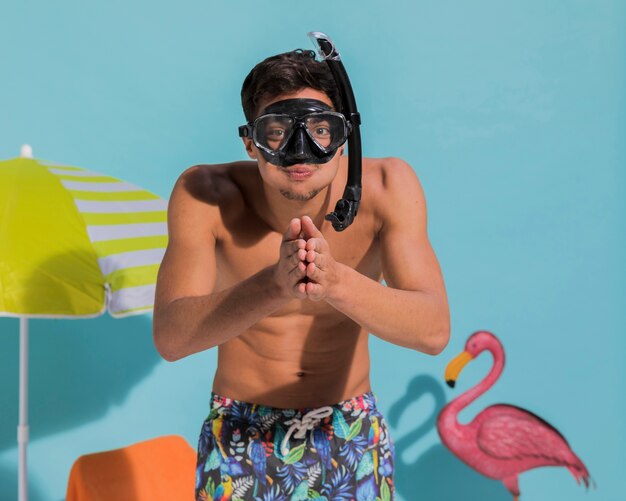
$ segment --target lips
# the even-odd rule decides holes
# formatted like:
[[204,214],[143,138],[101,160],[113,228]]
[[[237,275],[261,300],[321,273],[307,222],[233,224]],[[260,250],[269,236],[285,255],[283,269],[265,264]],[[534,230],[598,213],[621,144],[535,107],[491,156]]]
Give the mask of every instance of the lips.
[[284,171],[289,178],[294,181],[303,180],[307,179],[311,177],[315,171],[315,169],[299,168],[292,168],[290,169],[284,169]]
[[297,168],[288,168],[284,169],[286,172],[291,173],[304,174],[308,174],[314,171],[314,169],[299,167]]

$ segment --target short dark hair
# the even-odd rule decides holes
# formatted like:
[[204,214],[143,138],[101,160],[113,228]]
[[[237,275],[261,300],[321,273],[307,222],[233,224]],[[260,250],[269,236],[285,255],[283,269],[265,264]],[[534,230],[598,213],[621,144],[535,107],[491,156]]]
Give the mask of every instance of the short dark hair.
[[257,64],[245,78],[241,92],[242,107],[247,120],[254,120],[260,102],[265,99],[296,92],[305,88],[311,88],[326,93],[333,104],[336,111],[341,112],[341,98],[334,79],[327,64],[316,60],[314,51],[298,49],[293,51],[272,56]]

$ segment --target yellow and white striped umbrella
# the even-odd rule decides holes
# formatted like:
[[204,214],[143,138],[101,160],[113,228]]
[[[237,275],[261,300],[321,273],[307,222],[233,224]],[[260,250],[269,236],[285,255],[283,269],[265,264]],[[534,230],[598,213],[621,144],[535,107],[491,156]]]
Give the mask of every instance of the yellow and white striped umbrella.
[[[115,318],[150,311],[153,307],[157,272],[167,245],[167,202],[157,196],[132,184],[82,168],[55,165],[25,157],[0,162],[0,316],[20,317],[20,354],[18,452],[18,500],[28,500],[27,478],[28,408],[28,318],[73,318],[98,316],[107,311]],[[29,146],[22,149],[28,155]]]
[[167,201],[132,184],[82,168],[56,165],[28,158],[0,161],[0,316],[57,318],[98,316],[108,310],[112,316],[119,317],[149,311],[153,306],[156,277],[167,243]]

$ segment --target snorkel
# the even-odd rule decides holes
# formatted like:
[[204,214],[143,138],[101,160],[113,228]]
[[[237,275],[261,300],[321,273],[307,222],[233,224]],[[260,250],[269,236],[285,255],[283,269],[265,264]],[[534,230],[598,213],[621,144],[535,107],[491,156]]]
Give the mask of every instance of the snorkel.
[[360,131],[361,118],[357,109],[354,94],[347,73],[341,60],[340,55],[332,41],[324,34],[320,32],[310,32],[308,35],[316,46],[320,57],[328,66],[335,80],[342,99],[342,113],[351,125],[348,141],[349,156],[348,161],[348,177],[343,196],[337,203],[334,211],[326,215],[325,219],[331,222],[335,231],[343,231],[353,222],[357,214],[361,197],[361,173],[362,157]]

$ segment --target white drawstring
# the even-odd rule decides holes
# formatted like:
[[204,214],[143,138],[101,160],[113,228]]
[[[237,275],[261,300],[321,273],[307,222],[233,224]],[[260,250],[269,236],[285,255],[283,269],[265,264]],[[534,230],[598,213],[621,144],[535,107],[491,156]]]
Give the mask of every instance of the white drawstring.
[[301,419],[294,418],[284,423],[287,424],[291,424],[281,444],[281,452],[283,456],[286,456],[289,452],[286,447],[291,434],[297,429],[297,431],[293,436],[298,439],[305,438],[307,430],[311,430],[318,425],[320,420],[333,414],[333,408],[329,406],[324,406],[306,413]]

